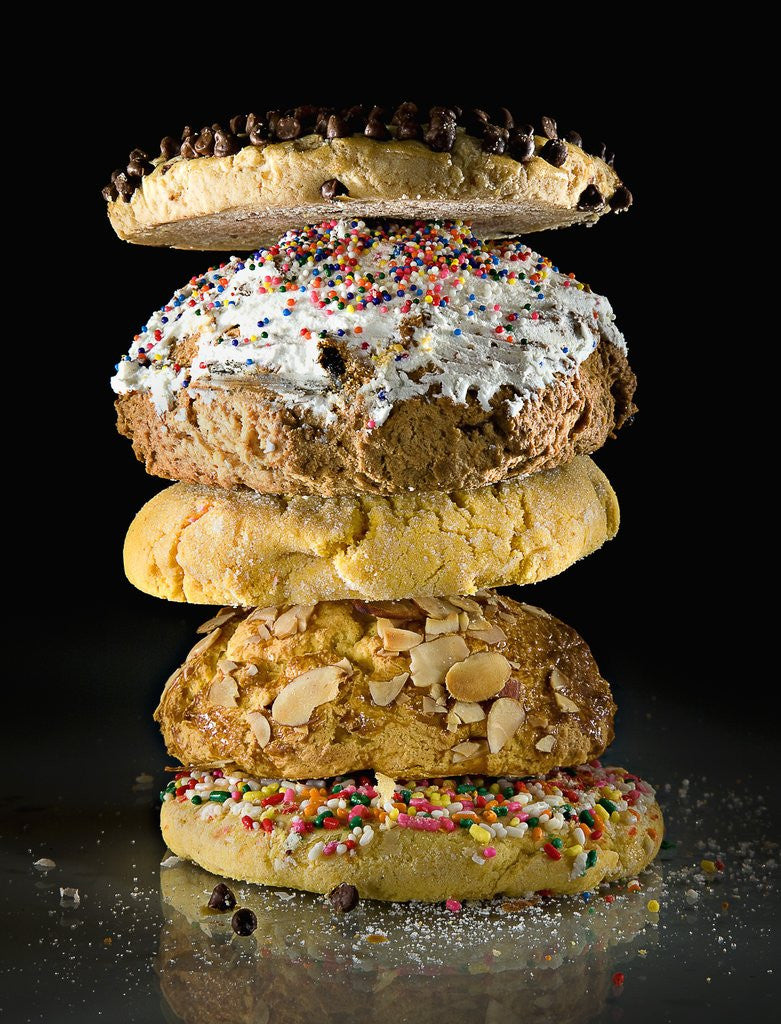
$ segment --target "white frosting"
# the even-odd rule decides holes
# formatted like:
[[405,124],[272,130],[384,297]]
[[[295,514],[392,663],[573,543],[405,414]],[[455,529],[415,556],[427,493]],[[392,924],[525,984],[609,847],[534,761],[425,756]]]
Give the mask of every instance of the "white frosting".
[[[573,375],[601,340],[627,350],[608,299],[591,292],[520,242],[505,242],[492,249],[472,238],[464,225],[432,225],[397,228],[395,232],[342,220],[286,234],[276,246],[245,259],[234,258],[179,290],[167,305],[153,315],[117,367],[112,386],[116,393],[148,392],[159,414],[171,408],[181,387],[219,387],[226,379],[258,382],[275,393],[280,404],[298,409],[322,424],[334,422],[354,399],[320,363],[322,345],[339,345],[367,372],[358,392],[367,429],[381,425],[397,402],[432,392],[465,404],[470,391],[487,411],[497,390],[510,384],[515,396],[506,403],[512,416],[559,375]],[[186,342],[197,352],[191,365],[176,365],[176,346]]]

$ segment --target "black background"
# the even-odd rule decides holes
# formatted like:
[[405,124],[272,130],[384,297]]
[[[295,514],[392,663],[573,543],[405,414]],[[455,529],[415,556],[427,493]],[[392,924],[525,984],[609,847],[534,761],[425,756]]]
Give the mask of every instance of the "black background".
[[6,537],[21,673],[11,695],[12,750],[29,751],[31,734],[53,756],[88,760],[91,742],[108,751],[120,735],[130,742],[146,729],[162,683],[187,649],[205,610],[168,604],[136,592],[123,578],[122,539],[132,516],[165,483],[147,476],[115,428],[109,376],[140,324],[180,285],[220,256],[137,247],[118,241],[108,223],[100,190],[134,145],[155,150],[161,136],[246,111],[309,102],[330,103],[420,101],[510,107],[518,120],[537,122],[544,112],[582,133],[587,149],[604,140],[616,153],[616,168],[636,196],[629,214],[604,217],[596,227],[538,234],[529,240],[545,255],[610,297],[639,379],[639,416],[596,456],[618,493],[624,521],[617,540],[559,577],[526,590],[524,596],[576,626],[591,644],[604,672],[620,688],[622,675],[649,692],[675,692],[683,707],[710,716],[732,715],[746,729],[772,728],[767,711],[777,698],[745,661],[756,654],[757,622],[748,629],[743,618],[749,604],[736,583],[743,566],[762,569],[764,549],[751,480],[742,468],[744,427],[734,404],[747,371],[739,349],[744,297],[741,254],[714,216],[723,207],[724,186],[703,163],[703,141],[719,117],[716,69],[709,80],[681,76],[675,55],[628,72],[584,54],[570,79],[525,64],[445,74],[436,61],[412,58],[390,77],[336,73],[343,57],[312,61],[292,56],[282,48],[279,56],[263,52],[263,73],[242,76],[238,60],[207,67],[178,53],[158,54],[164,66],[153,76],[138,59],[91,53],[88,63],[62,61],[50,78],[57,86],[45,145],[26,173],[34,226],[22,237],[21,308],[7,295],[21,343],[42,354],[40,361],[11,360],[6,380],[13,417],[5,446],[13,462],[13,531]]

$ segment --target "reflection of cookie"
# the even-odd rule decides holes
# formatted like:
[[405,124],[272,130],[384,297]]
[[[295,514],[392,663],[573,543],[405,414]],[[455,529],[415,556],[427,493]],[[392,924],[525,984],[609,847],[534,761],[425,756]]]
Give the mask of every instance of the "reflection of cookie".
[[619,519],[617,499],[605,476],[588,457],[581,457],[559,468],[479,490],[429,494],[411,493],[389,497],[358,495],[324,499],[309,496],[279,497],[182,484],[170,486],[145,505],[130,526],[124,547],[125,570],[130,581],[144,592],[171,600],[252,607],[356,598],[387,600],[422,594],[466,594],[485,587],[535,582],[557,574],[616,535]]
[[525,781],[465,779],[416,784],[393,783],[380,775],[376,787],[360,778],[327,784],[261,783],[244,776],[196,771],[180,773],[165,792],[161,815],[162,836],[172,851],[215,873],[269,885],[326,893],[343,881],[356,886],[362,897],[374,899],[440,901],[449,898],[486,898],[502,893],[517,897],[531,891],[577,892],[638,873],[656,857],[663,834],[662,817],[652,788],[620,768],[585,767]]
[[150,319],[118,366],[112,385],[117,394],[118,424],[150,472],[171,479],[282,494],[391,493],[477,487],[558,465],[599,449],[633,412],[634,377],[609,302],[516,241],[493,248],[475,239],[464,225],[421,225],[398,228],[332,222],[290,233],[279,244],[249,259],[235,258],[191,282]]
[[230,764],[256,775],[299,779],[371,769],[404,777],[440,776],[452,772],[529,775],[548,771],[560,764],[579,764],[600,756],[612,738],[614,703],[588,648],[574,630],[545,613],[488,591],[473,599],[427,599],[372,605],[349,601],[302,607],[219,613],[209,637],[169,680],[156,714],[170,754],[186,765]]
[[458,916],[431,905],[407,905],[401,915],[394,906],[364,900],[350,916],[336,917],[325,900],[306,894],[245,885],[233,887],[240,904],[254,910],[259,926],[250,940],[236,940],[230,928],[230,914],[215,914],[205,908],[216,879],[191,864],[183,862],[160,870],[163,927],[155,966],[163,996],[179,1019],[189,1024],[284,1024],[322,1018],[322,1006],[338,1006],[339,1020],[345,1024],[394,1020],[428,1024],[512,1021],[520,1004],[527,1016],[583,1024],[599,1012],[619,957],[624,970],[637,945],[648,945],[653,935],[642,935],[649,918],[645,905],[650,895],[660,897],[660,878],[650,871],[643,876],[643,893],[616,893],[609,904],[595,896],[585,913],[581,898],[535,901],[527,908],[504,913],[502,903],[465,905]]
[[480,116],[443,107],[411,112],[409,103],[395,112],[336,112],[313,107],[233,119],[231,123],[194,132],[186,127],[181,140],[165,137],[160,155],[133,150],[128,168],[116,170],[104,192],[112,225],[120,237],[135,243],[194,249],[248,249],[269,242],[289,228],[335,216],[404,219],[471,219],[488,238],[596,221],[604,212],[626,210],[633,200],[609,162],[584,151],[578,133],[567,133],[570,141],[556,138],[556,124],[547,117],[540,135],[529,125],[516,124],[506,110]]

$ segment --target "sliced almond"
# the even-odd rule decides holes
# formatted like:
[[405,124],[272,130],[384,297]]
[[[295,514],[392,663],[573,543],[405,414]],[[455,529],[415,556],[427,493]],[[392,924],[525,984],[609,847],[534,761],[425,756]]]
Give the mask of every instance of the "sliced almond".
[[504,697],[495,700],[492,704],[487,717],[487,739],[490,753],[498,753],[511,740],[525,720],[525,710],[518,701],[511,698]]
[[217,627],[213,631],[196,643],[187,655],[186,662],[204,653],[216,642],[219,637],[221,632],[221,628]]
[[459,631],[462,632],[466,631],[469,626],[470,622],[470,617],[468,612],[464,611],[460,611],[458,614],[459,624]]
[[279,616],[273,623],[273,631],[275,636],[283,638],[305,630],[315,606],[311,605],[293,605]]
[[447,707],[440,704],[428,696],[423,696],[422,701],[422,708],[424,713],[447,713]]
[[476,615],[482,614],[482,609],[478,602],[468,597],[452,595],[447,598],[452,605],[469,613]]
[[449,615],[443,618],[435,618],[429,617],[426,619],[425,630],[427,639],[436,636],[446,634],[455,633],[459,631],[459,615],[458,611],[454,609]]
[[485,712],[479,703],[460,701],[456,701],[452,707],[452,711],[463,724],[471,724],[483,720],[486,716]]
[[386,651],[400,652],[410,650],[423,642],[423,637],[419,632],[398,628],[389,618],[377,618],[377,632]]
[[315,708],[336,698],[339,691],[339,684],[346,674],[341,666],[325,666],[308,671],[292,680],[277,696],[272,705],[272,718],[283,725],[300,726],[308,722]]
[[391,601],[367,602],[361,604],[368,612],[378,618],[386,618],[399,620],[421,618],[420,610],[416,604],[408,600]]
[[521,603],[520,607],[521,607],[527,612],[540,618],[551,619],[552,617],[549,613],[539,607]]
[[352,663],[346,657],[335,663],[337,668],[338,667],[343,669],[347,678],[351,677],[354,673],[354,667]]
[[548,718],[537,714],[532,714],[527,716],[528,723],[535,728],[547,728],[550,723],[549,722]]
[[445,678],[445,684],[451,695],[457,699],[470,702],[487,700],[500,692],[510,676],[511,670],[509,663],[503,655],[497,652],[486,651],[473,654],[464,660],[453,665],[448,671]]
[[429,689],[429,694],[437,703],[445,703],[447,699],[445,688],[442,684],[433,684]]
[[448,732],[456,732],[461,722],[458,716],[451,710],[447,715],[446,720],[446,727]]
[[209,633],[214,629],[222,626],[232,619],[237,613],[236,609],[226,607],[222,609],[213,617],[199,626],[196,632],[199,634]]
[[389,680],[377,681],[373,680],[368,683],[372,701],[379,706],[388,706],[394,701],[401,691],[406,681],[409,677],[409,673],[402,673]]
[[421,687],[426,687],[443,682],[446,674],[453,665],[469,657],[469,649],[465,641],[459,634],[442,636],[435,640],[423,643],[412,650],[410,667],[413,685]]
[[559,709],[564,713],[580,713],[580,707],[572,700],[562,693],[554,692],[554,698]]
[[554,691],[560,691],[569,684],[570,680],[555,666],[551,671],[549,677],[549,684]]
[[245,670],[247,674],[252,677],[258,674],[258,669],[257,665],[253,664],[247,664]]
[[260,621],[270,628],[278,616],[278,608],[275,606],[268,606],[266,607],[258,607],[247,617],[246,622]]
[[271,638],[271,634],[268,628],[265,625],[261,624],[257,627],[257,632],[245,639],[245,643],[253,643],[266,642]]
[[245,717],[258,744],[262,748],[269,742],[271,735],[271,728],[267,718],[261,712],[247,712]]
[[549,753],[554,749],[555,743],[555,737],[551,735],[546,735],[539,740],[535,745],[535,748],[539,751]]
[[228,674],[215,678],[210,687],[208,698],[209,702],[215,705],[225,707],[237,707],[238,686],[234,677]]
[[237,663],[227,658],[223,658],[218,661],[217,666],[218,670],[225,674],[230,674],[238,667]]
[[507,640],[506,634],[498,625],[489,623],[487,629],[474,629],[470,626],[468,630],[468,635],[489,645],[493,645]]
[[457,611],[457,607],[447,599],[428,596],[429,595],[415,595],[412,600],[428,617],[442,619],[446,618],[455,611]]
[[458,763],[467,760],[476,755],[481,750],[481,744],[474,741],[464,741],[452,747],[451,752],[453,756],[453,762]]

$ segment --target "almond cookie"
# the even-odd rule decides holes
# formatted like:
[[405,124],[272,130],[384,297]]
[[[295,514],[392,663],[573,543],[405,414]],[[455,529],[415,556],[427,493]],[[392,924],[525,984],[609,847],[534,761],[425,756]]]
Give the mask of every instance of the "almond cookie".
[[545,612],[489,591],[467,598],[416,597],[405,601],[372,603],[347,601],[249,611],[225,608],[200,629],[205,634],[181,668],[170,677],[156,712],[169,753],[186,765],[230,765],[259,776],[302,778],[372,769],[403,777],[440,776],[455,772],[526,775],[543,773],[558,765],[581,763],[599,757],[613,738],[614,705],[608,684],[602,677],[588,647],[575,631]]
[[301,782],[258,780],[240,773],[195,770],[178,773],[162,795],[161,826],[164,840],[173,852],[216,874],[256,883],[327,893],[342,883],[355,886],[361,898],[397,901],[483,899],[501,894],[520,896],[537,891],[571,893],[592,890],[602,883],[635,876],[655,859],[663,837],[663,819],[652,787],[622,768],[593,765],[524,780],[465,777],[402,783],[382,775]]
[[117,394],[118,424],[149,472],[170,479],[281,494],[393,493],[476,487],[552,467],[596,450],[632,415],[635,381],[609,301],[520,242],[482,244],[464,224],[367,225],[362,222],[332,221],[288,233],[275,245],[243,260],[235,257],[192,281],[151,317],[117,367],[111,386]]
[[127,166],[114,171],[104,193],[112,226],[120,238],[136,243],[190,249],[230,250],[267,244],[285,230],[335,216],[404,219],[471,219],[485,237],[497,237],[596,221],[604,212],[628,210],[633,198],[612,167],[612,157],[601,144],[597,156],[587,154],[577,131],[560,134],[554,120],[543,117],[541,130],[515,121],[508,109],[492,112],[436,107],[426,112],[407,102],[395,111],[355,107],[347,111],[310,107],[233,117],[229,126],[185,127],[180,138],[164,137],[157,156],[133,149]]
[[466,594],[487,587],[535,582],[553,576],[600,547],[618,531],[619,513],[616,497],[605,476],[587,456],[555,469],[473,491],[410,493],[388,496],[357,494],[349,497],[279,496],[185,484],[172,485],[154,497],[140,511],[128,530],[124,551],[125,570],[130,582],[147,593],[171,600],[205,604],[256,606],[302,604],[351,598],[394,599],[420,594]]

